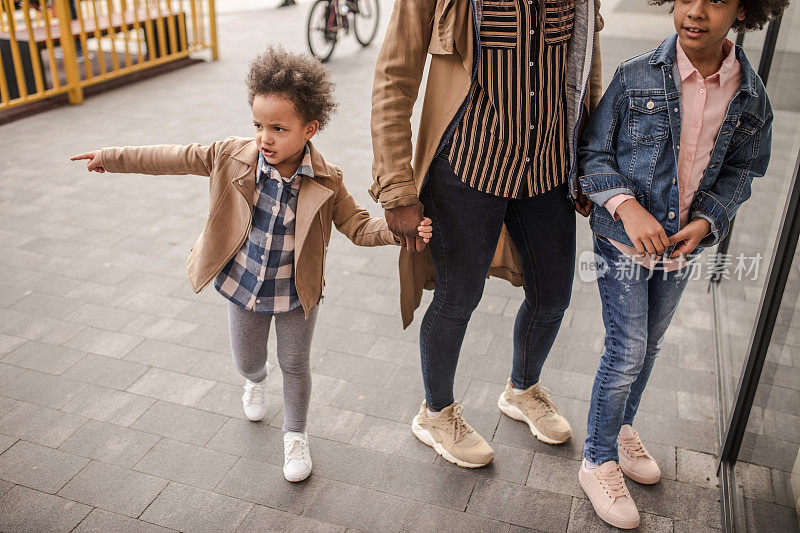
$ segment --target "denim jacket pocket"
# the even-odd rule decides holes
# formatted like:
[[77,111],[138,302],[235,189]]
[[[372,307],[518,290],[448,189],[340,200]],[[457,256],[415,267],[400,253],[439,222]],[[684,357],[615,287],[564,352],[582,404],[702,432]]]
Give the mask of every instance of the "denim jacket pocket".
[[482,17],[479,31],[481,47],[486,48],[500,48],[511,49],[516,48],[518,28],[518,10],[516,0],[483,0]]
[[643,96],[635,95],[629,97],[629,112],[628,123],[629,135],[633,140],[644,143],[650,143],[665,139],[669,134],[669,124],[668,103],[664,95]]
[[750,114],[742,114],[736,125],[728,147],[728,151],[732,151],[751,139],[764,125],[764,121]]

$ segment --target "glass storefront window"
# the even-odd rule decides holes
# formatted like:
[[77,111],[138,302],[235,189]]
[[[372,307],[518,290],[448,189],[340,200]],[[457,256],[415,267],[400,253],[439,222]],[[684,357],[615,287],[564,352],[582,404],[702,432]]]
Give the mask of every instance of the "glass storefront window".
[[741,497],[739,501],[740,511],[750,531],[776,531],[785,532],[800,531],[800,310],[800,254],[796,250],[790,276],[783,297],[781,307],[735,468],[737,483]]
[[[725,374],[723,381],[726,385],[724,412],[730,410],[746,356],[767,274],[771,256],[780,228],[781,217],[790,185],[795,162],[800,146],[800,44],[794,36],[800,31],[800,8],[794,2],[784,14],[768,80],[767,88],[774,111],[772,156],[767,174],[753,183],[751,198],[743,205],[736,216],[727,258],[727,272],[718,292],[721,313],[725,356],[722,370]],[[753,67],[757,69],[764,44],[765,31],[745,34],[744,48]]]
[[[768,306],[766,284],[777,265],[771,264],[777,241],[788,235],[789,220],[784,221],[782,216],[796,176],[796,165],[800,152],[800,44],[792,37],[800,28],[800,9],[795,4],[784,14],[767,84],[774,112],[772,155],[768,173],[753,184],[751,198],[738,213],[724,265],[723,278],[716,291],[720,346],[720,363],[723,423],[731,425],[724,429],[723,471],[733,464],[735,484],[730,499],[736,514],[728,530],[800,532],[800,253],[785,246],[784,263],[792,262],[786,288],[771,300],[781,304],[758,382],[741,377],[745,367],[753,368],[754,353],[750,354],[756,324]],[[757,67],[765,41],[763,32],[746,36],[744,46],[752,63]],[[754,386],[755,394],[748,416],[738,417],[733,405],[743,406],[747,381]],[[739,451],[730,452],[731,435],[742,435]]]

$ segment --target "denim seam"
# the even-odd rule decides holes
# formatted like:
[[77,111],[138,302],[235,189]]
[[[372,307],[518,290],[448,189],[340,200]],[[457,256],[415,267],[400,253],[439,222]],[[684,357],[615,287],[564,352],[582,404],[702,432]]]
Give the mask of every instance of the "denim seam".
[[[523,359],[522,363],[523,369],[522,375],[523,383],[523,389],[527,382],[527,366],[529,353],[528,352],[528,342],[530,338],[533,325],[538,317],[540,307],[538,299],[540,294],[538,287],[538,278],[534,266],[533,255],[529,245],[527,233],[515,205],[511,204],[509,207],[511,208],[515,217],[516,217],[523,235],[523,239],[528,257],[531,262],[531,269],[534,279],[534,287],[537,297],[536,307],[527,327],[524,338],[523,355]],[[523,301],[523,305],[527,305],[527,296]]]
[[[595,464],[599,464],[596,460],[597,454],[596,446],[597,434],[597,429],[599,426],[599,417],[600,405],[606,385],[608,374],[609,373],[605,372],[598,388],[598,404],[595,410],[595,414],[594,431],[592,437],[591,447],[589,461]],[[608,326],[605,338],[609,339],[609,345],[613,346],[612,343],[615,338],[613,334],[615,323],[613,319],[612,313],[607,313],[608,317]],[[598,284],[601,294],[601,300],[605,300],[606,295],[606,291],[603,284],[598,279]],[[609,346],[605,346],[605,351],[610,351]]]
[[[432,329],[435,322],[439,315],[441,308],[441,304],[437,304],[435,297],[431,305],[437,305],[435,311],[428,324],[428,329],[424,336],[426,347],[425,353],[428,354],[427,344],[430,332]],[[442,268],[444,276],[439,278],[444,280],[444,292],[447,293],[447,282],[448,284],[447,272],[446,247],[442,245]],[[432,187],[431,192],[431,199],[430,204],[432,219],[437,220],[435,202],[436,191]],[[431,380],[430,381],[429,367],[426,354],[423,371],[426,384],[430,384]],[[429,386],[426,386],[426,394],[428,391]],[[427,408],[432,408],[429,404]],[[443,238],[441,242],[445,242]]]

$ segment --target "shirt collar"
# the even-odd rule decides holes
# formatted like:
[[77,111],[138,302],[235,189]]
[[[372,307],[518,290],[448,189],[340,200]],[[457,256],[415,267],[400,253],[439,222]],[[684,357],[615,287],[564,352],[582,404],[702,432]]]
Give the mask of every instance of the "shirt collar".
[[[718,71],[708,78],[712,78],[718,75],[720,85],[723,85],[735,76],[737,71],[738,63],[735,52],[735,47],[730,39],[726,39],[723,43],[723,50],[725,57]],[[676,56],[678,68],[682,82],[694,74],[703,79],[702,75],[697,70],[691,62],[682,47],[679,40],[676,41]]]
[[307,143],[304,149],[304,155],[299,167],[291,177],[284,177],[271,165],[267,162],[263,155],[259,152],[258,162],[256,176],[256,183],[258,183],[263,175],[266,179],[270,178],[283,181],[288,184],[294,189],[299,187],[300,180],[295,179],[300,176],[312,177],[314,176],[311,160],[311,152]]

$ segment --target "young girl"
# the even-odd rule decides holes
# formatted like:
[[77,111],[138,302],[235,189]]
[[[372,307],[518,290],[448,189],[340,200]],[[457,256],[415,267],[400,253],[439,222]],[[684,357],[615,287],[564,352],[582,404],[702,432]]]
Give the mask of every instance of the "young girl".
[[[781,14],[788,0],[673,0],[675,33],[655,50],[623,62],[587,126],[578,156],[581,188],[594,204],[591,221],[600,276],[598,280],[605,328],[605,346],[592,391],[587,434],[579,481],[601,519],[622,529],[639,526],[638,509],[626,487],[623,474],[640,483],[651,484],[660,480],[660,468],[631,426],[663,338],[692,271],[688,265],[704,247],[715,245],[727,235],[732,219],[740,205],[749,197],[752,179],[765,175],[770,155],[772,110],[763,84],[750,65],[743,51],[725,38],[731,28],[737,31],[760,28],[769,18]],[[670,0],[650,0],[660,5]]]
[[[344,185],[340,168],[325,161],[309,140],[326,125],[334,109],[333,84],[326,69],[310,56],[289,53],[280,48],[271,48],[251,62],[247,83],[255,133],[255,139],[230,138],[207,145],[106,148],[71,157],[72,161],[87,159],[89,171],[155,174],[196,174],[210,177],[210,206],[208,220],[188,259],[188,276],[196,293],[212,281],[217,291],[227,299],[233,361],[246,380],[242,401],[246,418],[259,422],[268,411],[263,401],[263,385],[267,375],[267,341],[270,324],[274,315],[277,338],[277,356],[283,374],[285,479],[298,482],[308,477],[312,466],[305,429],[311,389],[310,350],[319,301],[325,284],[324,266],[332,224],[357,245],[365,246],[398,244],[382,218],[371,218],[366,210],[359,207]],[[425,219],[417,232],[426,243],[431,236],[430,220]]]

